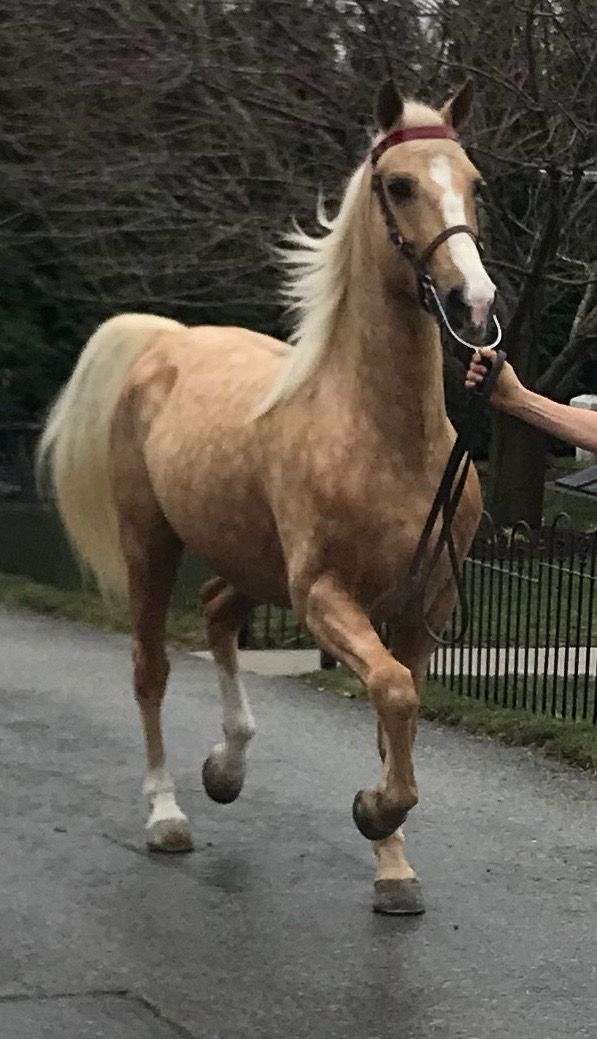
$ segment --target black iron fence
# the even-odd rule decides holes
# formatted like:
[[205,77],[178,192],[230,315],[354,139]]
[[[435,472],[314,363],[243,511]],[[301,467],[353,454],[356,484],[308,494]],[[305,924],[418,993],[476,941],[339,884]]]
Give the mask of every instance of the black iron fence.
[[[497,529],[486,513],[463,571],[472,614],[469,627],[462,643],[438,648],[431,662],[429,675],[460,695],[508,708],[597,723],[597,534],[574,531],[564,513],[550,526],[534,532],[524,522],[507,531]],[[314,642],[289,611],[269,606],[256,609],[241,636],[241,645],[247,648],[314,648]],[[448,627],[447,635],[458,632],[459,619],[456,611]]]
[[291,610],[269,605],[263,605],[253,610],[248,621],[241,630],[239,637],[239,649],[304,649],[315,648],[315,643],[308,630],[299,623]]
[[[560,515],[549,528],[534,532],[523,522],[508,531],[498,531],[486,515],[464,569],[471,610],[471,623],[462,644],[438,648],[432,660],[429,675],[459,694],[488,703],[597,724],[597,532],[583,533],[570,528],[568,517]],[[447,633],[456,631],[458,617],[454,615]]]

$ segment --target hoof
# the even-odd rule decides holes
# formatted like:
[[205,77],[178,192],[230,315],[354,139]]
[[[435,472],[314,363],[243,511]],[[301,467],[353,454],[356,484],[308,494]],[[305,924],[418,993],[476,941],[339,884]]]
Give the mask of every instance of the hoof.
[[416,878],[403,880],[389,879],[375,881],[374,889],[373,911],[379,913],[390,915],[418,915],[425,912],[425,907],[419,882]]
[[353,804],[353,819],[360,833],[367,839],[371,841],[377,841],[385,839],[393,834],[406,818],[408,813],[406,809],[400,812],[389,822],[380,817],[377,811],[368,807],[366,802],[371,800],[371,795],[362,789],[356,794]]
[[238,797],[242,789],[244,778],[244,774],[231,776],[227,775],[210,755],[204,762],[202,773],[202,779],[204,788],[209,797],[214,801],[221,804],[228,804],[234,802]]
[[188,821],[184,817],[158,820],[147,827],[146,834],[146,841],[148,849],[153,852],[168,853],[185,853],[193,851],[193,843]]

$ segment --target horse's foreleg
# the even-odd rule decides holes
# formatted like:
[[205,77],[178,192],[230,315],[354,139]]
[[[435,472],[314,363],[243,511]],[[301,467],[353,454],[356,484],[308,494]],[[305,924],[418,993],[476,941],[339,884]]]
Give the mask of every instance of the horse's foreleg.
[[147,529],[122,521],[122,540],[128,567],[133,635],[134,691],[140,710],[146,745],[148,768],[143,790],[150,802],[150,812],[146,827],[146,842],[155,851],[175,852],[192,850],[192,840],[188,820],[176,802],[174,783],[166,768],[164,747],[161,728],[161,706],[170,669],[164,648],[166,616],[181,550],[180,544],[161,515]]
[[238,634],[245,620],[251,604],[222,579],[216,578],[204,584],[201,594],[206,616],[208,640],[217,668],[223,707],[223,741],[215,746],[206,760],[203,769],[203,781],[206,792],[214,800],[220,803],[230,803],[238,797],[243,785],[246,768],[246,746],[255,733],[255,724],[246,693],[239,675],[237,652]]
[[365,613],[332,576],[323,576],[317,580],[309,591],[306,608],[306,622],[321,646],[353,670],[363,682],[375,708],[385,736],[386,760],[381,784],[374,790],[360,791],[356,796],[353,808],[355,823],[363,835],[374,841],[386,839],[401,825],[409,811],[418,801],[412,761],[412,743],[419,702],[413,678],[408,668],[396,661],[383,645]]
[[[405,853],[405,840],[402,830],[398,829],[396,833],[374,845],[377,862],[374,907],[377,911],[388,913],[404,913],[406,905],[413,905],[411,912],[422,911],[423,907],[418,886],[412,883],[414,872],[408,863]],[[434,642],[426,632],[421,620],[408,619],[395,634],[392,649],[395,656],[410,669],[420,699],[426,679],[428,663],[434,648]],[[442,630],[453,610],[455,599],[455,586],[452,581],[440,593],[432,604],[429,619],[434,630]],[[387,761],[386,735],[380,722],[378,728],[378,745],[381,758],[385,769]],[[413,741],[416,733],[416,718],[411,723],[411,737]]]
[[[405,837],[401,826],[396,832],[385,838],[375,841],[373,846],[376,859],[376,867],[373,908],[379,912],[391,914],[414,914],[424,912],[424,905],[415,872],[408,862],[406,855]],[[390,758],[388,754],[388,740],[380,718],[378,720],[378,747],[386,780],[390,765]],[[410,744],[412,753],[417,726],[416,718],[412,718],[409,723]],[[416,688],[420,689],[416,672],[412,672]]]
[[424,910],[419,884],[405,856],[404,839],[400,826],[407,814],[418,800],[412,762],[412,747],[416,730],[418,699],[412,674],[405,666],[397,662],[383,645],[365,613],[332,577],[322,577],[311,588],[307,601],[306,618],[308,626],[322,647],[353,670],[364,683],[378,716],[378,741],[383,764],[382,782],[375,790],[358,792],[352,812],[359,830],[373,842],[377,863],[374,903],[375,910],[396,914],[417,914]]

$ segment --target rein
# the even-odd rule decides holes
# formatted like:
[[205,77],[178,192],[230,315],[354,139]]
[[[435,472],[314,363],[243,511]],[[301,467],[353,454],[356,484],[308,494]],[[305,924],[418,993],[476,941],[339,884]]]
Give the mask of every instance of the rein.
[[[487,404],[506,359],[505,351],[498,350],[494,361],[481,357],[481,362],[486,368],[486,375],[481,383],[469,392],[466,420],[455,441],[407,574],[403,607],[415,609],[418,602],[423,601],[433,572],[445,547],[447,551],[456,586],[461,615],[460,628],[456,635],[446,638],[433,630],[423,610],[423,622],[426,631],[437,645],[450,646],[463,640],[469,625],[470,608],[452,535],[452,523],[464,490],[472,459],[470,449],[473,433],[483,408]],[[441,512],[442,518],[440,531],[430,556],[428,552],[433,530]]]
[[[488,402],[506,358],[505,351],[498,350],[494,361],[480,358],[487,371],[481,384],[470,391],[466,420],[454,444],[407,574],[403,607],[413,609],[424,599],[433,572],[446,547],[461,609],[461,626],[456,636],[447,639],[432,629],[423,609],[423,622],[428,635],[439,645],[451,645],[462,640],[469,626],[470,609],[452,534],[452,523],[462,496],[470,468],[472,435],[482,407]],[[391,242],[415,269],[420,306],[434,317],[440,327],[445,329],[452,339],[476,353],[478,347],[462,338],[452,327],[434,282],[427,269],[428,262],[438,247],[455,234],[467,233],[482,252],[479,236],[467,225],[454,225],[441,231],[419,255],[414,245],[402,235],[388,200],[382,176],[374,170],[380,157],[389,147],[415,139],[456,138],[455,132],[445,125],[407,128],[389,133],[372,151],[372,189],[378,200]],[[496,334],[489,347],[494,350],[502,340],[502,332],[497,317],[493,315]],[[430,555],[429,548],[432,534],[440,513],[442,518],[440,531]]]

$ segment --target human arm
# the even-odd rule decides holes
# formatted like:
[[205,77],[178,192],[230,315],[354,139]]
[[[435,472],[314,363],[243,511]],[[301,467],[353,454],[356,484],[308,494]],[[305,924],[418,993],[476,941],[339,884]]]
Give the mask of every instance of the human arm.
[[[597,412],[584,409],[575,408],[555,402],[525,388],[517,377],[511,365],[506,361],[491,395],[491,403],[499,410],[503,411],[571,444],[592,452],[597,453]],[[466,378],[466,387],[473,388],[481,382],[486,372],[485,367],[479,363],[479,354],[490,360],[494,352],[486,348],[481,348],[473,357]]]

